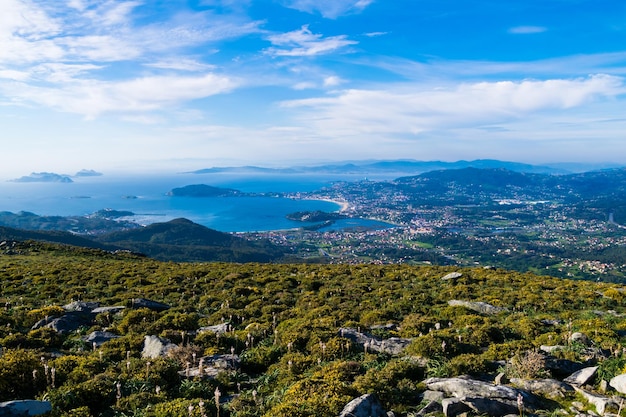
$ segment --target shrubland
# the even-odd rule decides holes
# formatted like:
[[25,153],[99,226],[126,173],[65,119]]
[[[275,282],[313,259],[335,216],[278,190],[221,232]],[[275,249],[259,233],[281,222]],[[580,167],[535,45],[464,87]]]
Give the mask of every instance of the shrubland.
[[[601,381],[622,373],[626,364],[624,351],[626,326],[623,288],[616,284],[574,281],[490,268],[466,268],[396,265],[342,265],[191,263],[160,262],[124,252],[114,253],[32,242],[4,244],[0,259],[0,401],[29,398],[45,399],[53,403],[53,416],[234,416],[337,416],[347,402],[362,394],[373,393],[398,416],[411,416],[421,407],[424,378],[464,375],[488,379],[503,371],[509,378],[548,378],[551,372],[537,354],[542,345],[556,346],[553,357],[599,368],[593,388],[600,390]],[[119,312],[98,314],[90,325],[63,334],[46,327],[33,328],[37,322],[64,315],[63,306],[74,301],[96,302],[103,306],[125,306]],[[402,354],[379,353],[341,335],[346,328],[369,333],[381,340],[392,338],[411,339]],[[237,354],[241,365],[235,370],[225,370],[210,378],[186,375],[184,370],[198,365],[198,357]],[[146,335],[156,335],[177,345],[169,354],[156,358],[141,357]],[[485,314],[466,307],[449,305],[450,300],[479,301],[501,309],[495,314]],[[86,342],[85,335],[104,330],[119,336],[97,347]],[[161,311],[134,307],[134,300],[142,298],[166,304],[171,308]],[[197,330],[220,324],[229,325],[225,333]],[[575,394],[558,399],[555,407],[568,408]],[[575,333],[587,335],[589,343],[584,346],[572,338]],[[455,279],[441,279],[452,272],[460,272]]]

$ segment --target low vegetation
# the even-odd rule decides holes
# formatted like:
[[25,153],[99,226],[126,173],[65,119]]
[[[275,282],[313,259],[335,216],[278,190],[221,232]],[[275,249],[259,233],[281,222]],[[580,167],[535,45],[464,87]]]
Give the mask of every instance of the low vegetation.
[[[32,242],[1,242],[0,247],[0,401],[29,398],[46,399],[53,404],[53,416],[155,417],[178,416],[266,417],[337,416],[347,402],[361,394],[375,393],[387,410],[393,410],[397,416],[411,416],[421,408],[424,378],[466,375],[489,380],[502,371],[510,378],[545,378],[551,373],[536,353],[542,345],[557,346],[551,354],[554,358],[600,367],[591,388],[599,391],[601,383],[624,371],[626,320],[623,288],[615,284],[565,280],[497,269],[394,265],[339,265],[196,263],[161,262],[123,252],[117,253]],[[74,301],[97,302],[101,306],[125,306],[118,312],[99,313],[90,325],[65,334],[35,323],[64,315],[63,306]],[[378,352],[344,336],[342,328],[370,334],[381,340],[392,338],[411,339],[401,354]],[[199,358],[220,354],[239,358],[240,366],[211,377],[194,376],[188,369],[199,366]],[[143,341],[148,334],[158,336],[176,345],[168,354],[157,358],[142,358]],[[471,308],[449,304],[451,300],[478,301],[499,308],[495,314],[485,314]],[[99,345],[86,342],[85,335],[105,330],[119,337]],[[135,306],[135,299],[150,299],[171,307],[161,311]],[[574,393],[557,399],[553,409],[566,409],[579,398]],[[227,325],[226,332],[197,331],[204,326]],[[576,332],[591,339],[585,347],[572,337]]]

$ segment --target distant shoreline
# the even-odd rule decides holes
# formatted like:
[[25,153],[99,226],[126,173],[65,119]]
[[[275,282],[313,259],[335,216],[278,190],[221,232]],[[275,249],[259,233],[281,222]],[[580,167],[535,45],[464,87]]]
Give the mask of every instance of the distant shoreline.
[[337,212],[342,213],[346,211],[350,208],[350,203],[349,203],[345,201],[339,201],[330,199],[320,198],[304,198],[301,200],[320,201],[327,202],[336,204],[340,206],[340,208]]

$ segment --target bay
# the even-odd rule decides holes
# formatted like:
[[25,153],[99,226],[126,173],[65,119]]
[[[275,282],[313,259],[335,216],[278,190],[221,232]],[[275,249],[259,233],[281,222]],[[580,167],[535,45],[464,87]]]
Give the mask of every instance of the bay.
[[176,174],[163,176],[129,177],[76,177],[72,183],[30,183],[6,182],[0,183],[0,211],[20,212],[25,211],[47,216],[85,216],[103,209],[130,211],[136,214],[131,219],[142,224],[167,221],[176,218],[182,217],[211,228],[226,232],[244,232],[289,229],[301,227],[301,223],[288,220],[284,217],[291,212],[320,210],[330,212],[339,210],[340,205],[334,202],[273,197],[225,197],[205,198],[173,197],[166,194],[173,188],[199,183],[228,188],[232,188],[249,193],[311,191],[330,184],[334,180],[346,178],[305,175],[273,175]]

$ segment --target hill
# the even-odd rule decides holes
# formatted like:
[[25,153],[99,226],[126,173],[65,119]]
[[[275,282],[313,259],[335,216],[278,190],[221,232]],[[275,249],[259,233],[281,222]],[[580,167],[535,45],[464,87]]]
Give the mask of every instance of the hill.
[[0,241],[25,241],[29,240],[64,244],[78,247],[98,249],[111,251],[122,250],[119,246],[97,242],[68,232],[56,231],[31,231],[0,226]]
[[263,240],[252,242],[230,234],[221,232],[199,225],[188,220],[180,218],[168,222],[151,224],[142,228],[105,234],[95,238],[100,242],[111,244],[144,254],[155,259],[164,260],[190,262],[197,261],[202,262],[213,261],[236,262],[269,262],[279,260],[286,252],[274,246],[268,242]]
[[624,318],[626,302],[621,285],[557,279],[496,269],[395,265],[347,265],[171,263],[94,250],[79,250],[42,243],[12,244],[10,252],[0,245],[0,347],[0,402],[17,399],[38,398],[51,402],[52,416],[259,417],[336,417],[351,400],[370,394],[384,417],[389,410],[399,417],[428,414],[454,416],[459,409],[475,415],[620,415],[625,390],[620,384],[626,363]]

